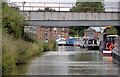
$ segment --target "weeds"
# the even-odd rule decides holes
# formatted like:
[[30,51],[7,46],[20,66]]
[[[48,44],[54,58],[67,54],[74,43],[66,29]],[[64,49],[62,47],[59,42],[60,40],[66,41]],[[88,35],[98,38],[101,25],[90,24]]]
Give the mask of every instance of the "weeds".
[[33,42],[27,42],[21,39],[16,40],[4,31],[3,30],[3,35],[2,40],[3,38],[2,45],[2,54],[3,52],[2,57],[2,68],[3,72],[5,72],[11,69],[17,65],[21,64],[25,64],[27,60],[33,56],[40,55],[44,52],[46,51],[55,50],[57,49],[57,43],[56,45],[55,41],[50,41],[47,43],[42,42],[44,41],[40,41],[36,40],[38,41],[31,43]]
[[[25,17],[21,15],[19,11],[15,9],[10,7],[4,2],[2,2],[2,14],[3,12],[2,19],[2,31],[3,29],[2,36],[3,34],[2,39],[2,69],[3,73],[11,69],[20,64],[25,64],[27,60],[33,56],[37,55],[41,55],[44,51],[53,50],[55,50],[57,45],[55,42],[56,41],[51,41],[47,43],[47,44],[40,40],[35,40],[37,39],[30,38],[28,34],[24,32],[24,26],[29,24],[24,21],[25,19]],[[1,23],[0,25],[1,27]]]

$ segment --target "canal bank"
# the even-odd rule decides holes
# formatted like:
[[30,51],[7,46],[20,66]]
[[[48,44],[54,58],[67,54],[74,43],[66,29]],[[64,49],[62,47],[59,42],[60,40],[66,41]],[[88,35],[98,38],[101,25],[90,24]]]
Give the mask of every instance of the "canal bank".
[[4,74],[6,72],[11,70],[15,67],[22,64],[26,64],[26,61],[33,57],[34,56],[41,55],[43,52],[57,49],[57,43],[55,41],[49,40],[48,44],[47,42],[46,44],[43,40],[39,40],[34,38],[30,36],[28,32],[24,30],[24,26],[30,25],[28,23],[23,20],[25,20],[24,16],[22,16],[18,10],[19,9],[9,7],[8,3],[2,2],[2,26],[1,24],[2,28],[2,67],[1,71],[2,69],[2,74]]
[[57,43],[54,41],[50,41],[47,43],[42,42],[44,41],[38,41],[31,43],[33,42],[27,42],[21,39],[15,40],[17,39],[15,39],[9,35],[7,33],[3,32],[4,35],[2,37],[3,41],[2,39],[2,74],[4,75],[7,71],[11,71],[16,67],[20,65],[28,64],[27,63],[27,61],[33,57],[37,56],[42,55],[43,52],[53,50],[51,51],[56,50],[57,50]]

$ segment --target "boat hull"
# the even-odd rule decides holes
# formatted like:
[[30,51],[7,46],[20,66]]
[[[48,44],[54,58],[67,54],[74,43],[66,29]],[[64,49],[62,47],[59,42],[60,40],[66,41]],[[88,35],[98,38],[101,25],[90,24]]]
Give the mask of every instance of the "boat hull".
[[104,49],[103,54],[105,56],[112,56],[112,51],[105,51]]
[[99,46],[88,46],[88,50],[89,49],[99,50]]

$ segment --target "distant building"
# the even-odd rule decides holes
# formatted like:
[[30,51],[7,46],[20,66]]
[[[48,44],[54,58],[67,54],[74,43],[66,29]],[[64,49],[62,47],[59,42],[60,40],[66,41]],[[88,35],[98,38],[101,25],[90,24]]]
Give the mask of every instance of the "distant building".
[[36,29],[36,34],[38,39],[42,39],[46,40],[44,39],[52,40],[56,40],[57,37],[61,38],[65,38],[68,39],[69,35],[69,27],[47,27],[41,26],[37,26]]
[[85,29],[84,35],[85,37],[96,38],[101,38],[104,30],[106,28],[104,27],[89,27],[86,31]]

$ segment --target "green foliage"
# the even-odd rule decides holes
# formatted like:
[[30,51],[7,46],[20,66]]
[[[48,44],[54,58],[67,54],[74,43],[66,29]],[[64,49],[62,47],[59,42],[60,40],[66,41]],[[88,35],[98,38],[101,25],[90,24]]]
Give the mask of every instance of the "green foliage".
[[0,24],[1,26],[1,22],[2,14],[2,3],[0,3]]
[[2,8],[3,12],[2,10],[3,15],[2,16],[2,22],[3,26],[2,24],[3,29],[2,34],[2,40],[3,38],[2,43],[2,72],[4,73],[9,70],[13,68],[17,65],[19,64],[23,64],[27,62],[27,60],[33,56],[37,55],[41,55],[42,53],[43,52],[47,50],[55,50],[53,49],[57,47],[57,44],[54,42],[56,41],[52,42],[47,43],[47,44],[42,41],[34,39],[29,37],[28,33],[25,33],[24,30],[23,25],[26,25],[26,22],[24,22],[24,18],[18,11],[13,8],[8,7],[6,3],[3,2],[2,4],[3,6]]
[[53,51],[58,49],[58,43],[57,45],[56,41],[52,40],[49,40],[47,44],[45,45],[47,45],[47,49],[46,50],[48,51],[53,50]]
[[56,10],[48,7],[43,10],[45,11],[54,11]]
[[26,41],[28,42],[32,42],[36,41],[32,38],[30,38],[30,37],[27,32],[26,34],[24,31],[24,26],[27,25],[28,25],[24,20],[26,19],[22,16],[24,15],[21,15],[19,11],[15,10],[14,8],[10,8],[7,4],[3,2],[2,5],[3,6],[2,9],[3,9],[2,14],[3,12],[2,21],[2,26],[4,30],[8,33],[12,35],[17,39],[22,38]]
[[12,68],[13,67],[14,67],[18,53],[17,52],[17,48],[15,44],[16,41],[11,39],[13,38],[11,37],[4,31],[1,33],[3,33],[2,40],[3,38],[2,43],[2,68],[3,72],[4,72]]
[[111,27],[110,29],[105,32],[105,34],[113,34],[117,35],[117,32],[116,27]]
[[[70,9],[70,11],[88,11],[92,12],[97,11],[104,11],[104,9],[105,11],[104,6],[102,2],[76,2],[75,6]],[[79,27],[70,27],[69,33],[71,36],[75,36],[77,34],[77,30],[79,30],[79,36],[83,36],[84,35],[84,31],[89,27],[83,27],[85,26],[81,27],[83,26]]]
[[25,33],[24,31],[24,40],[28,42],[34,42],[37,41],[33,38],[31,38],[27,32]]
[[34,42],[27,42],[21,39],[16,40],[8,34],[3,30],[3,35],[2,40],[3,38],[2,45],[2,54],[3,52],[2,57],[2,62],[3,60],[2,65],[2,67],[3,73],[15,67],[16,65],[17,63],[17,65],[21,64],[25,64],[29,58],[31,58],[33,56],[37,55],[41,55],[43,52],[52,50],[56,50],[58,46],[56,42],[51,40],[52,41],[47,42],[49,43],[42,42],[44,41],[37,40]]
[[70,28],[69,31],[69,35],[73,37],[74,37],[75,34],[77,34],[77,31],[73,30],[75,29]]
[[91,12],[96,11],[104,11],[105,10],[104,5],[102,2],[76,2],[75,6],[74,6],[69,10],[72,11],[93,11]]
[[8,7],[8,6],[4,1],[2,4],[3,8],[2,6],[2,25],[3,27],[6,31],[7,32],[10,34],[12,34],[15,38],[19,39],[18,38],[22,37],[22,26],[26,23],[24,22],[24,18],[20,13],[20,12],[12,8]]
[[71,26],[69,31],[69,35],[73,37],[75,37],[77,35],[77,31],[78,29],[78,34],[79,36],[83,36],[84,35],[84,31],[88,28],[90,27],[86,26],[79,26],[81,27],[75,26]]
[[81,36],[84,36],[84,32],[87,28],[88,30],[88,27],[83,28],[85,29],[80,30],[79,34],[77,35]]

